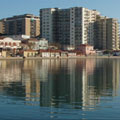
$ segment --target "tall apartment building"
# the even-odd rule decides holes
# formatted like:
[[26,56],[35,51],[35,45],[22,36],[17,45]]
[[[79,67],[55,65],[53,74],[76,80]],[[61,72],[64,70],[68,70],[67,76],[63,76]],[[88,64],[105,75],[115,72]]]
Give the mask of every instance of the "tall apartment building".
[[105,17],[100,16],[97,20],[96,23],[96,33],[95,31],[96,35],[95,44],[95,48],[102,49],[114,50],[118,50],[120,49],[120,45],[119,30],[119,24],[117,19]]
[[[2,20],[2,25],[4,22],[4,29],[5,29],[4,33],[8,35],[23,35],[21,34],[27,35],[33,37],[39,36],[40,34],[40,18],[31,14],[23,14],[25,15],[12,16],[14,17],[7,18],[4,20]],[[3,28],[1,27],[0,27],[1,30]]]
[[90,10],[86,8],[78,7],[74,7],[76,8],[70,8],[70,44],[73,45],[77,46],[78,45],[83,44],[87,44],[94,45],[94,41],[95,37],[94,32],[94,24],[98,15],[100,15],[100,14],[98,11],[94,10]]
[[58,9],[58,11],[54,13],[54,21],[55,19],[54,24],[53,31],[54,35],[53,39],[57,42],[63,45],[70,45],[70,10],[68,9]]
[[50,43],[54,42],[53,41],[53,31],[54,21],[53,23],[54,19],[53,20],[54,16],[53,15],[56,10],[57,9],[50,8],[46,8],[41,10],[40,11],[40,36],[43,38],[47,38],[45,39],[49,40]]
[[119,50],[120,49],[120,45],[119,30],[119,25],[118,20],[113,18],[109,18],[108,20],[107,18],[107,46],[106,44],[107,48],[108,49],[115,50]]
[[41,37],[45,37],[50,42],[58,42],[62,44],[64,44],[76,46],[82,44],[89,44],[94,45],[94,22],[95,22],[98,15],[100,15],[100,13],[98,11],[94,10],[90,10],[86,8],[80,7],[72,7],[74,8],[64,9],[53,8],[41,9],[40,12],[40,31]]

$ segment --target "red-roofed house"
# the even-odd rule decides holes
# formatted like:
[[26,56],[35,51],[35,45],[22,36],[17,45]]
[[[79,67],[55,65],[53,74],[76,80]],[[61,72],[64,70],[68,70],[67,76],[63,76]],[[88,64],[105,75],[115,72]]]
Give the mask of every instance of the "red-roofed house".
[[81,52],[85,55],[93,55],[97,52],[94,50],[94,47],[90,45],[86,44],[82,44],[76,48],[81,51],[83,51]]

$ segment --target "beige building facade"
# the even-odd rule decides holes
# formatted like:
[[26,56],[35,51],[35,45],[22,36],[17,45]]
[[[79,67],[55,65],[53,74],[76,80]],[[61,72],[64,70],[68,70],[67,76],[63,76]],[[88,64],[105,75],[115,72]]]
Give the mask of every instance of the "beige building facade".
[[6,20],[3,19],[1,20],[0,21],[0,34],[5,34],[5,22],[4,21]]
[[96,35],[95,48],[101,49],[106,50],[104,49],[109,50],[120,50],[120,41],[119,28],[119,24],[117,19],[113,18],[103,17],[99,17],[96,22],[96,27],[97,27],[96,31]]
[[31,14],[23,14],[25,15],[12,16],[14,17],[7,18],[3,20],[1,20],[0,25],[0,32],[8,35],[27,35],[31,37],[35,37],[40,35],[40,21],[39,17],[35,16]]

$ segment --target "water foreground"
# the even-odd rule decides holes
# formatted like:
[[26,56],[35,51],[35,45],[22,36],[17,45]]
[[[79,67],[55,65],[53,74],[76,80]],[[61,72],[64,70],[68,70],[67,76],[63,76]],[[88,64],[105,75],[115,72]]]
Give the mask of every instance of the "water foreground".
[[115,120],[119,119],[120,111],[120,88],[119,84],[120,80],[120,72],[119,68],[120,64],[120,59],[96,59],[92,58],[90,59],[53,59],[31,60],[26,60],[22,61],[18,60],[0,60],[0,120],[19,120],[23,119],[28,120],[53,119],[75,119],[88,120],[111,119],[109,120],[115,119]]

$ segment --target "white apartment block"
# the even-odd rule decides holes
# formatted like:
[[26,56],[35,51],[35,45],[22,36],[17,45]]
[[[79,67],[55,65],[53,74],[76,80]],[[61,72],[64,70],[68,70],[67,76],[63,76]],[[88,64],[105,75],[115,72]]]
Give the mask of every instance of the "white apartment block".
[[94,10],[90,10],[86,8],[78,7],[73,7],[75,8],[70,8],[70,45],[88,44],[94,45],[94,23],[96,20],[97,15],[101,15],[100,14],[98,11]]
[[[112,23],[112,22],[110,19],[109,22],[105,21],[104,21],[101,23],[98,22],[98,18],[102,19],[100,12],[81,7],[74,7],[67,9],[49,8],[41,9],[40,12],[40,35],[42,38],[46,38],[49,42],[50,43],[59,43],[63,45],[68,45],[76,47],[77,46],[81,44],[87,44],[95,46],[96,49],[110,49],[115,46],[119,47],[119,38],[118,38],[111,40],[111,36],[113,35],[114,36],[120,33],[119,32],[117,29],[117,21],[115,22],[113,22],[113,27],[110,27]],[[102,35],[105,40],[106,38],[107,35],[108,37],[108,41],[106,44],[106,40],[103,41],[100,37]],[[107,34],[106,31],[110,31],[110,29],[112,29],[111,34]],[[115,28],[115,32],[114,30]],[[103,32],[103,36],[102,34]],[[108,48],[107,46],[108,44]]]

